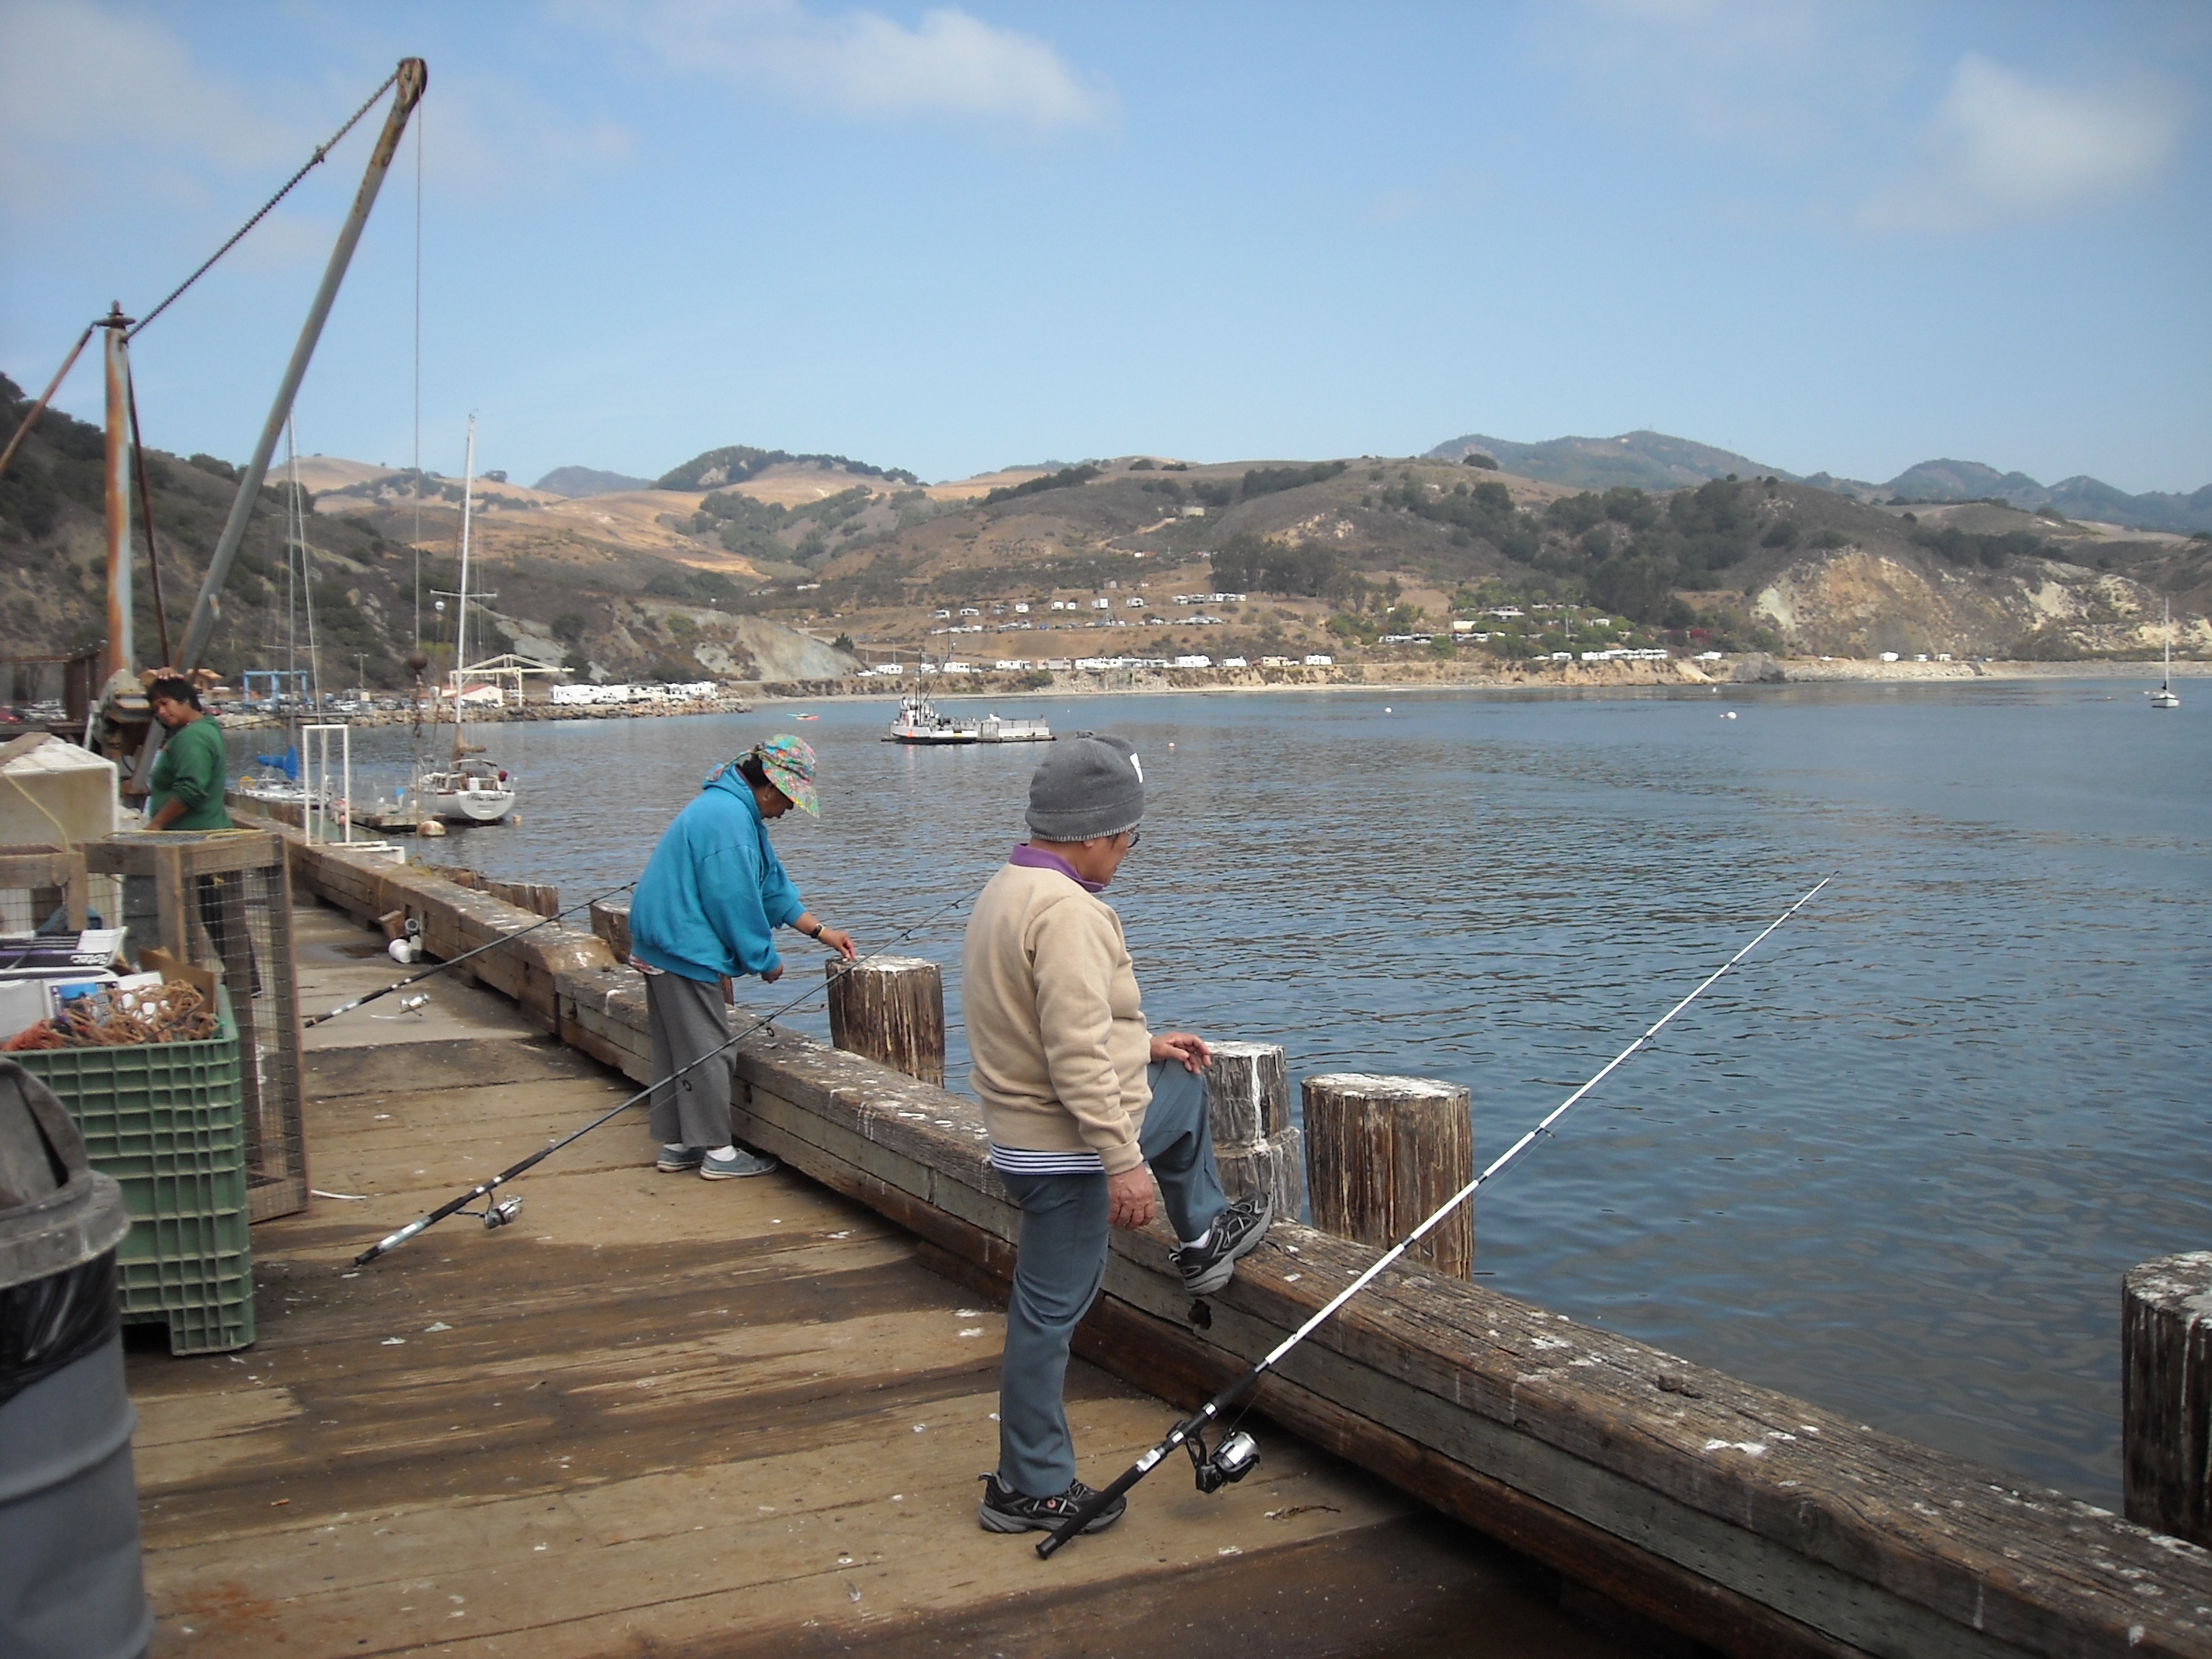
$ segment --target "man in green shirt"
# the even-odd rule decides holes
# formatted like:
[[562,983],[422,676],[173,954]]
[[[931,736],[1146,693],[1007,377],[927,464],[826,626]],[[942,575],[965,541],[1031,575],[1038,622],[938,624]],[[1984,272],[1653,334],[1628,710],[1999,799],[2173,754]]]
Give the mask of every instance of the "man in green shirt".
[[153,770],[145,828],[154,830],[214,830],[233,827],[223,804],[226,759],[219,724],[205,715],[197,690],[182,676],[156,678],[147,690],[152,714],[171,732]]

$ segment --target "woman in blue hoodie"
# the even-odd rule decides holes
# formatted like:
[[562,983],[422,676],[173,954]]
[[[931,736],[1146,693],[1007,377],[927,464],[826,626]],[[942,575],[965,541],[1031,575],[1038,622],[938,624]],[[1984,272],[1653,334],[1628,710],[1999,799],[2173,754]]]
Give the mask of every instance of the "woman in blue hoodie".
[[795,805],[818,817],[814,751],[796,736],[783,735],[717,769],[663,835],[635,890],[630,916],[633,964],[646,974],[653,1074],[675,1079],[655,1089],[650,1102],[650,1130],[660,1146],[656,1168],[719,1180],[762,1174],[775,1168],[775,1160],[735,1146],[730,1122],[733,1057],[728,1050],[702,1060],[728,1041],[726,983],[733,976],[755,974],[772,983],[784,970],[772,937],[775,927],[790,926],[853,959],[857,951],[851,937],[811,915],[772,848],[766,825]]

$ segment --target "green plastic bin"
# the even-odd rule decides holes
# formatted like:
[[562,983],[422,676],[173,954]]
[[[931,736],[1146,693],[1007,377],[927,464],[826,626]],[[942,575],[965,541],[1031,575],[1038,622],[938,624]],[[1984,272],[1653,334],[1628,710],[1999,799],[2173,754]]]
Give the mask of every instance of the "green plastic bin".
[[238,1038],[226,990],[217,990],[218,1036],[200,1042],[21,1052],[13,1056],[53,1089],[80,1127],[92,1167],[114,1178],[122,1188],[133,1224],[117,1253],[121,1312],[125,1323],[165,1322],[173,1355],[236,1350],[255,1340],[255,1322]]

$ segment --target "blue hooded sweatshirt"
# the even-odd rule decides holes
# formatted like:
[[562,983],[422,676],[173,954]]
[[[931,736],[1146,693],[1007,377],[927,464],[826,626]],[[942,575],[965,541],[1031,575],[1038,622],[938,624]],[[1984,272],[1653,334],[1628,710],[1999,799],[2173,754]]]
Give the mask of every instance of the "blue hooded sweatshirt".
[[724,766],[707,779],[699,795],[679,813],[660,839],[635,893],[630,916],[631,945],[635,957],[653,967],[698,981],[767,972],[781,965],[771,931],[796,921],[806,908],[774,851],[751,787],[734,766]]

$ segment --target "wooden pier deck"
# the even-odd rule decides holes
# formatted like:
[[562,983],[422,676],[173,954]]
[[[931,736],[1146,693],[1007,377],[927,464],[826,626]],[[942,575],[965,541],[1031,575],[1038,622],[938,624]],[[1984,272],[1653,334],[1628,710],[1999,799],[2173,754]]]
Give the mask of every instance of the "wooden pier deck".
[[[921,1266],[913,1234],[799,1175],[721,1184],[655,1173],[641,1113],[616,1121],[520,1182],[523,1213],[498,1233],[459,1216],[364,1271],[349,1264],[363,1245],[629,1093],[629,1080],[534,1030],[508,999],[454,975],[430,981],[428,1008],[394,1018],[396,997],[308,1033],[310,1167],[319,1196],[307,1212],[254,1228],[260,1341],[241,1354],[176,1360],[156,1345],[134,1346],[129,1370],[157,1659],[306,1659],[415,1651],[538,1658],[753,1654],[1590,1655],[1638,1651],[1562,1608],[1557,1577],[1285,1433],[1267,1431],[1262,1470],[1219,1498],[1199,1498],[1179,1470],[1146,1483],[1121,1526],[1040,1564],[1025,1541],[977,1530],[974,1475],[995,1462],[995,1378],[1003,1318],[990,1302]],[[1087,1476],[1102,1481],[1165,1427],[1170,1405],[1079,1361],[1069,1386]],[[336,910],[304,902],[297,914],[301,1007],[320,1010],[396,976],[375,936]]]

